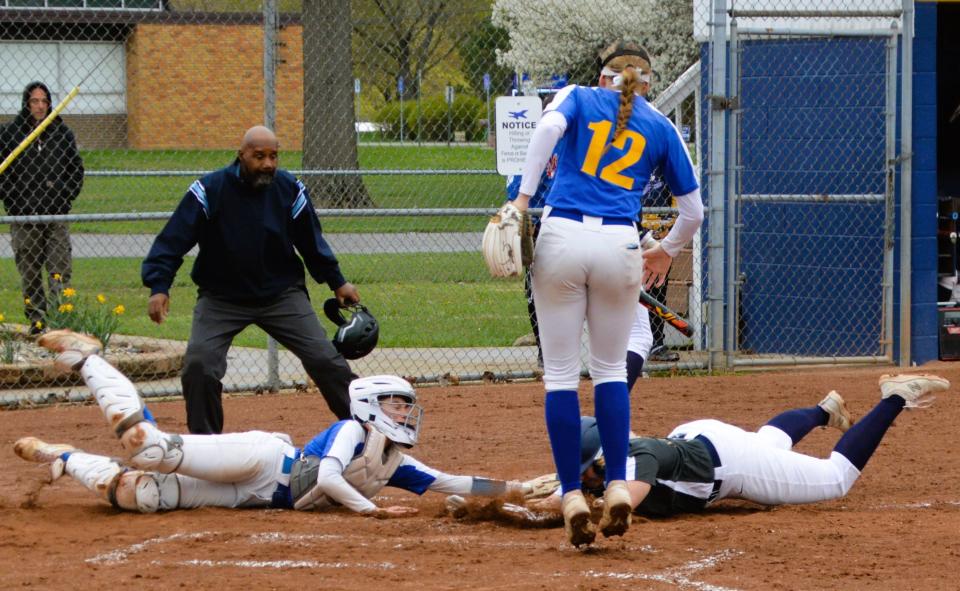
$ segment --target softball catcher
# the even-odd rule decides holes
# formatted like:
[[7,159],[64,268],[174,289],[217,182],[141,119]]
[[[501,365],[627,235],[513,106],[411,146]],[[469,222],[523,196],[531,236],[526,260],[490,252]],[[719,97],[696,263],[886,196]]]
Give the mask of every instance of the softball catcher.
[[[605,536],[622,535],[629,527],[631,506],[626,480],[626,463],[630,417],[625,362],[630,330],[636,315],[641,284],[660,284],[681,247],[692,238],[703,218],[697,176],[684,143],[674,125],[645,100],[652,70],[648,52],[634,43],[619,42],[604,50],[598,89],[573,85],[562,89],[547,108],[534,133],[528,149],[518,199],[502,208],[503,219],[525,212],[553,150],[559,153],[556,177],[549,193],[533,259],[533,291],[538,313],[544,361],[545,411],[547,428],[562,488],[566,535],[575,546],[592,542],[597,534],[579,484],[580,409],[577,391],[580,371],[580,336],[585,319],[590,333],[590,367],[600,439],[608,461],[604,514],[598,526]],[[679,198],[680,218],[661,243],[642,253],[635,223],[640,213],[642,191],[657,166],[663,171],[665,181]]]
[[411,384],[396,376],[375,376],[352,380],[349,388],[351,419],[338,421],[300,448],[296,448],[287,434],[256,431],[218,435],[173,435],[158,429],[131,381],[100,356],[101,345],[95,338],[60,329],[41,336],[39,344],[58,353],[55,364],[60,368],[78,371],[92,392],[126,455],[122,463],[109,457],[82,452],[66,444],[49,444],[32,437],[20,438],[13,447],[16,454],[26,460],[50,464],[54,480],[65,472],[119,509],[146,513],[207,506],[230,507],[267,507],[306,510],[342,505],[359,513],[383,518],[414,515],[417,509],[403,506],[379,507],[369,500],[387,485],[422,494],[428,490],[447,493],[495,496],[522,489],[520,483],[443,473],[423,464],[400,450],[416,445],[423,413]]

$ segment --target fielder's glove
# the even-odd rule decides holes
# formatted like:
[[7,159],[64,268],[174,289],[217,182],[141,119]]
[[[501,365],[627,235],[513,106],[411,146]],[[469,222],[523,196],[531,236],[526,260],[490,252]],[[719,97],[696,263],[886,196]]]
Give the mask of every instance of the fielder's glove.
[[523,482],[523,491],[525,500],[541,499],[550,495],[560,488],[560,482],[557,477],[557,473],[551,473]]
[[518,209],[511,203],[506,203],[490,220],[483,235],[482,246],[483,256],[490,273],[494,277],[506,277],[519,275],[523,263],[521,241],[522,217]]

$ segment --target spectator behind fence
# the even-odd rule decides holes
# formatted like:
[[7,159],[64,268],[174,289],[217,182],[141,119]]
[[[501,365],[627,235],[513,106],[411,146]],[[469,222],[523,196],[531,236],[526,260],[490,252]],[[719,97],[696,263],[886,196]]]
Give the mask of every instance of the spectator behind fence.
[[[68,214],[83,185],[84,168],[73,133],[58,115],[49,125],[11,164],[0,176],[0,193],[8,216],[59,215]],[[68,222],[16,222],[9,225],[17,269],[21,277],[26,316],[31,326],[31,335],[40,332],[48,305],[52,305],[64,287],[69,285],[72,273],[72,259]],[[15,118],[0,129],[0,158],[4,159],[52,112],[51,93],[43,82],[35,81],[27,85],[22,94],[22,109]],[[49,285],[49,293],[45,293],[44,272]]]
[[169,290],[184,257],[196,244],[200,247],[191,275],[199,290],[181,378],[186,405],[188,429],[194,434],[223,432],[222,386],[228,350],[235,335],[254,323],[296,355],[338,419],[350,418],[348,386],[354,376],[346,361],[329,340],[310,303],[305,282],[304,263],[314,279],[331,287],[341,305],[359,303],[359,292],[342,276],[338,261],[325,240],[305,186],[291,174],[278,168],[278,142],[274,133],[261,125],[247,131],[235,162],[194,182],[153,244],[142,266],[142,282],[151,289],[148,314],[155,323],[162,323],[169,312]]

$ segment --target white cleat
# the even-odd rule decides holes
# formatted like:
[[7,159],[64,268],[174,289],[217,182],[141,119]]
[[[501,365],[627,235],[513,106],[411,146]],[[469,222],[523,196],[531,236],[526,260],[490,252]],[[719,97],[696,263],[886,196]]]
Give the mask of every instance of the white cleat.
[[841,395],[835,391],[831,391],[817,405],[829,415],[828,421],[826,426],[835,428],[845,433],[853,424],[852,417],[845,404],[845,402]]
[[564,518],[565,532],[571,544],[576,547],[593,543],[596,536],[596,528],[590,520],[591,512],[581,491],[576,490],[565,493],[562,498],[561,510]]
[[626,480],[614,480],[607,485],[604,494],[603,513],[598,527],[605,537],[622,536],[630,526],[632,512],[631,497]]
[[67,328],[48,332],[40,336],[37,342],[40,346],[59,354],[55,361],[55,366],[63,371],[74,371],[79,370],[85,360],[91,355],[99,354],[103,348],[101,342],[92,336],[74,332]]
[[939,376],[928,374],[913,375],[905,374],[903,375],[884,375],[880,377],[879,382],[881,393],[881,398],[885,399],[893,395],[899,396],[905,400],[905,408],[926,408],[932,405],[935,398],[934,392],[946,391],[950,386],[949,381]]
[[25,460],[40,463],[50,463],[51,482],[57,479],[64,473],[65,463],[61,456],[65,453],[79,451],[69,444],[51,444],[34,437],[24,437],[14,443],[14,453]]

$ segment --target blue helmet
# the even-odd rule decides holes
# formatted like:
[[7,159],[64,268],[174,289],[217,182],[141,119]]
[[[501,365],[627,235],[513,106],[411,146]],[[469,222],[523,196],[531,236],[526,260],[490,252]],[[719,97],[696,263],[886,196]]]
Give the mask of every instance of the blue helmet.
[[581,476],[602,454],[602,450],[598,427],[596,418],[591,416],[582,416],[580,420],[581,448],[580,458],[581,462],[580,471]]

